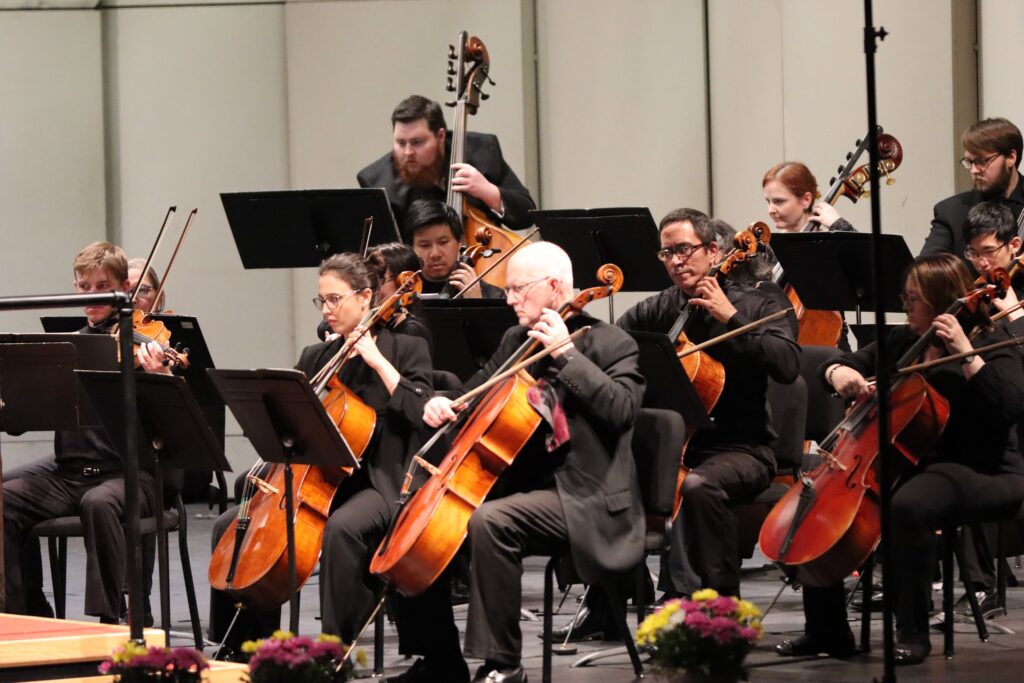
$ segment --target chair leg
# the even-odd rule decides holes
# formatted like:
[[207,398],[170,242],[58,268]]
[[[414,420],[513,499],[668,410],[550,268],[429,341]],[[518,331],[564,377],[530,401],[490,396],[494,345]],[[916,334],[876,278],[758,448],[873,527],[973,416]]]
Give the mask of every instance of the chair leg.
[[874,591],[874,553],[867,560],[862,568],[862,573],[861,577],[862,587],[861,628],[860,642],[861,650],[866,654],[870,652],[871,605]]
[[384,672],[384,638],[385,618],[384,609],[379,609],[376,615],[374,623],[374,630],[373,673],[375,677],[382,676]]
[[545,567],[544,580],[544,603],[543,626],[542,667],[542,683],[551,683],[552,675],[552,640],[553,636],[552,619],[553,596],[554,590],[554,574],[557,557],[551,557]]
[[612,622],[617,624],[622,632],[623,641],[627,651],[636,676],[641,677],[643,673],[643,668],[636,645],[628,625],[625,608],[625,603],[616,587],[605,586],[605,594],[608,600],[609,614]]
[[179,551],[184,577],[186,594],[195,645],[196,649],[203,650],[204,642],[199,616],[195,590],[187,542],[187,522],[186,511],[180,498],[175,502],[178,510],[178,529]]
[[955,529],[943,529],[941,541],[942,555],[943,605],[944,621],[943,627],[944,635],[944,655],[948,660],[955,655],[954,642],[953,586],[953,577],[954,543]]
[[963,557],[962,546],[959,535],[956,535],[950,539],[953,544],[953,550],[960,575],[961,581],[964,586],[967,599],[969,603],[978,633],[979,638],[982,642],[986,642],[989,636],[986,624],[978,603],[973,582],[965,568],[965,563]]
[[996,563],[997,589],[997,601],[1003,615],[1007,615],[1006,597],[1007,583],[1007,574],[1009,570],[1005,555],[1005,547],[1003,535],[1003,525],[1001,522],[999,533],[997,539],[997,546],[995,559]]
[[59,577],[60,597],[59,618],[63,619],[66,618],[67,578],[67,537],[59,537],[57,540],[57,553],[58,571],[57,576]]

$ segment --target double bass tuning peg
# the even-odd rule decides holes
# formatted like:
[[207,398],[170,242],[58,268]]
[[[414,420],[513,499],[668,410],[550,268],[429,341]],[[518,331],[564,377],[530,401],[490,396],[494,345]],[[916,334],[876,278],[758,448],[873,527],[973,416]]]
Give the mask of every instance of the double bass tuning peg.
[[454,45],[449,45],[449,48],[448,59],[452,60],[457,59],[457,56]]
[[453,76],[457,73],[455,65],[450,61],[449,60],[447,74]]
[[454,82],[452,77],[448,77],[447,80],[446,90],[450,92],[454,92],[455,91],[455,87]]
[[845,157],[848,162],[852,157],[852,152],[848,152]]
[[480,94],[482,100],[488,100],[490,96],[488,93],[481,91]]
[[838,166],[837,169],[837,173],[839,173],[841,174],[843,170],[843,166]]

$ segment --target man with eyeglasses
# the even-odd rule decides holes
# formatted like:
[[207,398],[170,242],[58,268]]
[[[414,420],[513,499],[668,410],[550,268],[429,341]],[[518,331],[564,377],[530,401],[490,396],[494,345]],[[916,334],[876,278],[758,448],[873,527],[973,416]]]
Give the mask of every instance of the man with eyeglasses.
[[[393,135],[393,150],[361,170],[356,177],[360,187],[382,187],[386,189],[399,225],[405,225],[408,208],[416,199],[430,199],[444,201],[446,197],[451,150],[451,142],[441,107],[438,103],[418,95],[412,95],[398,104],[392,113]],[[453,189],[464,193],[471,204],[484,211],[495,221],[514,229],[525,229],[531,224],[528,212],[536,207],[528,191],[504,159],[497,136],[469,131],[466,136],[466,163],[460,164],[452,180]]]
[[[1011,213],[1015,221],[1019,220],[1024,210],[1024,186],[1018,169],[1024,145],[1021,132],[1016,125],[1003,118],[989,118],[973,124],[962,134],[963,157],[959,160],[964,169],[971,173],[973,189],[950,197],[936,204],[930,232],[921,251],[921,256],[950,252],[962,257],[967,247],[964,224],[970,209],[981,202],[990,201],[1005,206]],[[976,267],[968,258],[968,266]]]
[[[690,470],[683,483],[681,510],[672,527],[668,562],[669,574],[668,597],[685,594],[699,588],[712,588],[725,595],[739,595],[740,561],[736,538],[736,519],[727,507],[730,500],[753,497],[770,484],[777,468],[769,443],[774,437],[766,402],[768,378],[787,385],[799,376],[800,357],[795,316],[788,316],[708,348],[708,354],[724,366],[726,376],[723,391],[711,414],[716,427],[693,434],[685,454],[685,464]],[[768,281],[752,285],[707,276],[722,255],[711,221],[704,213],[691,209],[678,209],[663,217],[659,227],[661,248],[658,254],[674,285],[633,306],[616,323],[627,330],[669,333],[687,303],[694,309],[686,331],[691,342],[700,343],[791,306],[781,288]]]

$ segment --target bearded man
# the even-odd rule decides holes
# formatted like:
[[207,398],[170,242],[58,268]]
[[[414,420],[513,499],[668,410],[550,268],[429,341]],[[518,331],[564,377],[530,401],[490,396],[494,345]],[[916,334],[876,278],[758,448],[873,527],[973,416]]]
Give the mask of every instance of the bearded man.
[[920,255],[925,256],[941,253],[952,253],[964,259],[973,271],[974,265],[966,255],[967,242],[964,229],[968,213],[972,207],[987,201],[1002,205],[1009,209],[1014,220],[1018,221],[1024,208],[1024,180],[1018,170],[1022,154],[1022,133],[1015,124],[1003,118],[989,118],[973,124],[962,135],[963,156],[959,162],[972,175],[973,189],[950,197],[936,204],[931,229]]
[[[440,104],[421,96],[412,95],[398,104],[391,117],[393,128],[393,150],[357,173],[359,187],[382,187],[386,189],[396,218],[401,226],[406,226],[406,212],[414,200],[421,199],[445,201],[449,176],[451,142]],[[466,138],[465,152],[466,163],[453,164],[452,189],[463,192],[470,203],[485,212],[493,221],[515,229],[528,228],[531,223],[528,212],[536,207],[527,189],[504,160],[497,137],[490,134],[468,132]]]

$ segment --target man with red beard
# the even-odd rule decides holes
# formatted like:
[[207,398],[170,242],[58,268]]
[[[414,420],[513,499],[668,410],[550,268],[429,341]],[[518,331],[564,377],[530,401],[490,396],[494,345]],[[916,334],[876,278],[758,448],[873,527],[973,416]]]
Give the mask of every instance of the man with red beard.
[[989,118],[973,124],[962,135],[963,156],[960,160],[961,165],[972,174],[973,189],[950,197],[936,204],[931,229],[920,255],[927,256],[942,253],[952,253],[962,258],[973,271],[974,266],[965,256],[966,242],[963,228],[970,208],[988,200],[1007,207],[1017,221],[1024,210],[1024,180],[1018,170],[1022,153],[1022,134],[1016,125],[1003,118]]
[[[422,96],[412,95],[398,104],[391,117],[393,126],[393,150],[359,172],[356,179],[361,187],[382,187],[386,189],[399,225],[405,225],[405,215],[412,202],[418,199],[446,200],[451,142],[440,105]],[[464,193],[470,203],[487,213],[491,219],[514,229],[524,229],[531,224],[528,212],[536,206],[529,193],[503,158],[497,136],[469,131],[466,136],[466,163],[457,164],[452,183],[453,189]]]

